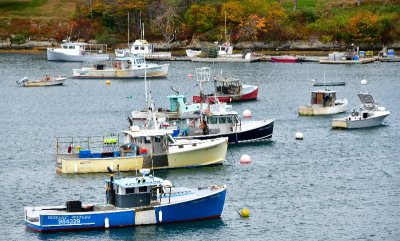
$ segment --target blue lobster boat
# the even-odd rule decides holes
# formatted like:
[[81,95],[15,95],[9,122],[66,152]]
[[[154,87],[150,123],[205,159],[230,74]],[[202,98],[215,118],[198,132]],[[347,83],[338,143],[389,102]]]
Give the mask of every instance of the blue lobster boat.
[[150,171],[147,169],[141,172],[144,176],[114,179],[112,174],[106,182],[106,203],[98,204],[82,204],[81,201],[68,201],[66,205],[60,206],[24,207],[25,219],[25,223],[28,229],[41,232],[73,231],[77,230],[104,229],[139,225],[160,224],[164,223],[179,222],[215,218],[220,217],[225,202],[226,190],[226,186],[213,185],[209,187],[192,189],[181,187],[173,187],[170,181],[148,175]]

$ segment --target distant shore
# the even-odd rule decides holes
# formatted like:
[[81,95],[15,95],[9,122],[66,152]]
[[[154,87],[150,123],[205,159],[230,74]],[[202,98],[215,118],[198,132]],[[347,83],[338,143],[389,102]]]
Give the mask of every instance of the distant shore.
[[[243,51],[250,50],[260,54],[273,55],[290,54],[301,55],[325,56],[329,53],[335,51],[345,51],[349,49],[349,46],[342,45],[331,43],[327,43],[299,41],[292,41],[294,42],[278,43],[246,42],[234,44],[234,52],[240,53]],[[36,54],[45,53],[48,47],[56,47],[61,44],[48,41],[28,41],[27,43],[18,45],[5,42],[0,42],[0,53],[19,53]],[[195,43],[187,44],[187,40],[182,42],[166,43],[154,43],[155,51],[171,51],[173,56],[186,56],[185,49],[200,49],[204,46],[209,46],[215,43]],[[366,51],[371,50],[377,53],[382,49],[383,45],[367,46],[360,46],[360,50]],[[113,53],[115,48],[122,48],[126,47],[126,44],[119,44],[108,49],[108,53]],[[388,48],[392,48],[396,51],[400,50],[400,42],[386,46]]]

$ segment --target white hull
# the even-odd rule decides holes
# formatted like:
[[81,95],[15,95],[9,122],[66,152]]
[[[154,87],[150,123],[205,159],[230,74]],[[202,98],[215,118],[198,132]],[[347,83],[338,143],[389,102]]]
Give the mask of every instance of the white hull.
[[309,116],[320,115],[329,115],[334,114],[341,113],[346,111],[348,106],[348,102],[347,98],[342,100],[338,100],[335,102],[335,106],[327,107],[323,107],[323,106],[319,104],[315,104],[311,106],[305,106],[299,107],[298,111],[299,115]]
[[149,64],[147,68],[138,68],[126,69],[110,68],[106,68],[102,70],[99,70],[95,68],[89,68],[73,69],[73,77],[76,78],[134,78],[140,78],[149,77],[166,77],[168,74],[168,70],[169,64],[159,65],[151,65]]
[[354,129],[372,127],[382,125],[383,120],[391,113],[388,111],[377,111],[375,112],[370,112],[368,113],[370,116],[364,119],[360,116],[350,116],[345,118],[335,119],[332,120],[332,128]]
[[186,52],[187,56],[191,58],[196,57],[199,55],[200,55],[201,51],[197,51],[189,49],[187,49]]
[[50,61],[58,61],[79,62],[92,62],[109,60],[110,56],[107,54],[92,54],[88,53],[84,55],[71,55],[56,51],[55,49],[51,48],[47,48],[47,59]]

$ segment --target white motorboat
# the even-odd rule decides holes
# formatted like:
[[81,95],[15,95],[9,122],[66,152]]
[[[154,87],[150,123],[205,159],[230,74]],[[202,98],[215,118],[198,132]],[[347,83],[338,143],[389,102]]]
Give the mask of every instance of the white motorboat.
[[67,78],[60,76],[54,77],[47,75],[46,75],[41,78],[42,79],[34,80],[30,80],[26,77],[25,77],[18,81],[16,81],[17,85],[25,87],[39,87],[52,86],[63,85],[65,81]]
[[382,125],[382,123],[386,117],[391,113],[385,110],[385,108],[377,105],[372,95],[368,93],[359,93],[358,96],[362,104],[354,108],[350,116],[344,118],[334,119],[332,121],[332,128],[337,128],[350,129],[372,127]]
[[116,58],[112,63],[111,68],[104,63],[97,63],[92,66],[88,67],[83,67],[79,69],[73,69],[73,77],[76,78],[128,78],[138,78],[151,77],[166,77],[168,74],[168,70],[169,64],[163,64],[161,65],[153,63],[146,63],[144,56],[135,55],[131,55],[128,57]]
[[191,58],[196,57],[201,54],[201,51],[200,50],[196,51],[198,50],[187,49],[186,52],[187,56]]
[[311,91],[311,103],[307,106],[303,106],[299,107],[298,111],[299,115],[305,116],[324,115],[335,114],[343,112],[347,110],[348,102],[347,98],[336,100],[336,92],[328,89],[323,90]]
[[64,41],[59,48],[47,48],[47,59],[50,61],[59,61],[82,62],[87,62],[102,61],[110,59],[110,55],[106,53],[107,51],[107,46],[100,44],[92,44],[77,42]]

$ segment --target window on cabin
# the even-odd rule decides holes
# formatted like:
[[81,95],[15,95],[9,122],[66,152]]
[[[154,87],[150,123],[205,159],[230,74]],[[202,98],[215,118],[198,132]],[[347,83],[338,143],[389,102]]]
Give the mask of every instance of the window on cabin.
[[65,49],[68,49],[68,46],[64,46],[61,48]]
[[135,46],[135,50],[139,50],[139,47],[137,46]]
[[153,139],[155,139],[155,142],[161,142],[162,140],[162,138],[158,136],[157,136]]
[[144,187],[139,187],[139,193],[147,192],[147,186],[142,186]]
[[69,49],[74,49],[74,46],[69,46]]
[[225,124],[226,122],[226,117],[219,117],[219,124]]
[[144,50],[145,49],[143,45],[141,48],[141,50]]
[[218,122],[218,117],[211,117],[209,118],[208,119],[208,123],[211,124],[217,124]]
[[135,188],[126,188],[126,194],[136,193],[135,192]]
[[148,144],[151,143],[151,137],[145,137],[145,142],[143,142]]
[[233,123],[232,119],[233,118],[229,116],[227,117],[226,118],[227,121],[225,122],[229,123]]

